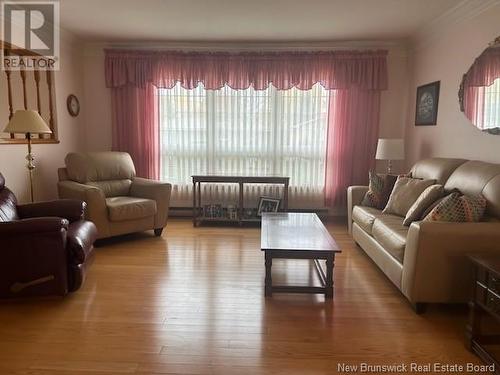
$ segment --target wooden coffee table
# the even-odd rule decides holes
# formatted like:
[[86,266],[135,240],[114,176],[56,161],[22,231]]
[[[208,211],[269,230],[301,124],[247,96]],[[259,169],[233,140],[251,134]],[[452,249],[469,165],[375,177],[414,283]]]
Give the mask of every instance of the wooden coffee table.
[[[265,281],[265,296],[272,296],[273,292],[288,293],[322,293],[327,298],[333,298],[333,273],[335,254],[341,252],[337,244],[316,214],[312,213],[262,213],[261,250],[265,252],[265,266],[266,270]],[[313,260],[322,286],[294,286],[286,285],[277,286],[272,284],[272,278],[271,274],[272,262],[274,258],[295,259],[308,259]],[[320,263],[320,259],[326,261],[326,273]]]

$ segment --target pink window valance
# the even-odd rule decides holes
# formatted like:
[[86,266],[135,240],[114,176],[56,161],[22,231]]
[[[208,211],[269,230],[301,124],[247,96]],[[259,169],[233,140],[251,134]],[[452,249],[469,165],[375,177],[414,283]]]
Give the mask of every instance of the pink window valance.
[[494,81],[500,77],[500,47],[490,47],[485,50],[475,61],[467,73],[464,81],[465,87],[486,87],[492,85]]
[[295,87],[301,89],[311,89],[314,84],[319,83],[326,89],[346,89],[353,87],[369,90],[386,90],[388,85],[386,50],[371,51],[291,52],[243,52],[239,53],[219,52],[213,53],[203,52],[151,51],[107,49],[105,59],[105,75],[107,88],[115,88],[131,85],[142,87],[151,84],[163,88],[172,88],[178,81],[185,89],[192,89],[202,82],[206,89],[219,89],[226,85],[234,89],[246,89],[251,86],[258,90],[266,89],[271,84],[282,91]]

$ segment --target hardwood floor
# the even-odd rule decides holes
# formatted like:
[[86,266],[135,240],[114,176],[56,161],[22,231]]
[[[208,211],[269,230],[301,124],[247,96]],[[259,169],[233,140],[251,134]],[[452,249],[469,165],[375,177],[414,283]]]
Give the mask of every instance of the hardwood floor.
[[[356,247],[342,224],[329,224],[328,228],[344,251],[335,258],[335,299],[326,302],[322,295],[276,295],[269,299],[264,298],[264,257],[260,250],[260,228],[206,227],[193,228],[189,220],[171,219],[161,239],[149,233],[129,236],[118,241],[109,242],[96,249],[96,256],[83,289],[63,299],[4,301],[0,304],[0,374],[239,374],[334,374],[339,363],[358,364],[362,362],[375,364],[412,363],[479,363],[478,359],[464,348],[463,340],[466,311],[464,307],[449,307],[430,306],[424,315],[416,315],[403,297],[361,250]],[[275,282],[314,282],[314,270],[307,261],[276,261],[272,271]]]

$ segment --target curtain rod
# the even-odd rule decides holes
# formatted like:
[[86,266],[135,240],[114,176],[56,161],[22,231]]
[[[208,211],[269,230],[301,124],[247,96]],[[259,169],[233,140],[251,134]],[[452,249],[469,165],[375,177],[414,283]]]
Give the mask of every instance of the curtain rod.
[[352,42],[321,42],[311,43],[303,42],[281,43],[233,43],[227,42],[219,43],[215,42],[205,43],[188,42],[156,43],[144,42],[146,43],[103,43],[102,46],[109,49],[163,50],[167,51],[171,50],[214,51],[305,51],[328,50],[349,50],[354,48],[361,49],[372,49],[392,47],[403,47],[404,43],[398,42],[362,41]]

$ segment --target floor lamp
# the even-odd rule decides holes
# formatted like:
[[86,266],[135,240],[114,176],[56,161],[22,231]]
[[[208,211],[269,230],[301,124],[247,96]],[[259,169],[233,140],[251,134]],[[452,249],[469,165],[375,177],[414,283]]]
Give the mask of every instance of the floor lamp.
[[9,133],[24,134],[28,142],[28,155],[26,156],[30,182],[30,192],[31,202],[34,202],[33,177],[33,171],[35,167],[34,162],[34,158],[32,151],[31,134],[51,134],[52,132],[38,112],[31,110],[17,110],[12,117],[3,132]]

